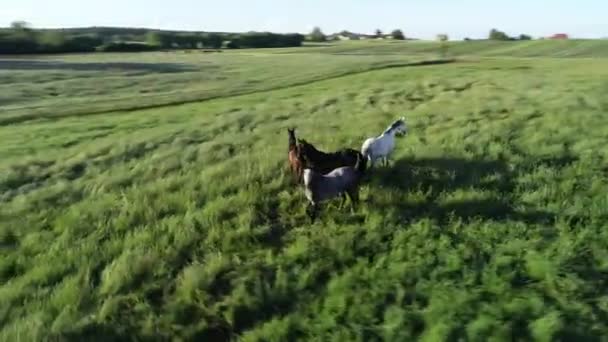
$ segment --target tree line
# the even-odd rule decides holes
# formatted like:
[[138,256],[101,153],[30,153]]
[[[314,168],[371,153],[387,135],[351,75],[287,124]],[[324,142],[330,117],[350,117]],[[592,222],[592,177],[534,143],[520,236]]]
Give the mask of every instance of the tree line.
[[488,37],[489,40],[509,41],[520,40],[532,40],[531,36],[525,34],[521,34],[517,37],[512,37],[508,36],[505,32],[497,30],[498,29],[492,29],[489,34]]
[[362,35],[345,31],[343,31],[337,34],[329,36],[324,33],[319,27],[314,27],[306,39],[312,42],[325,42],[329,40],[339,40],[338,35],[342,36],[347,37],[352,40],[357,40],[361,38],[361,36],[365,36],[369,38],[388,38],[396,40],[405,40],[406,38],[402,30],[398,29],[393,30],[390,34],[386,35],[378,28],[373,35]]
[[103,28],[42,30],[31,29],[25,22],[14,22],[9,29],[0,29],[0,54],[66,53],[75,52],[129,52],[180,49],[260,48],[293,47],[301,46],[305,36],[298,34],[281,34],[262,32],[238,33],[191,33],[137,29]]

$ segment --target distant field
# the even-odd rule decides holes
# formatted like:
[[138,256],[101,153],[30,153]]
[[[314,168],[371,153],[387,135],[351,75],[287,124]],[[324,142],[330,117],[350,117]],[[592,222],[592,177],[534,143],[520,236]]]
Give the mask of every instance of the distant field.
[[[33,118],[78,115],[182,103],[286,87],[366,71],[414,63],[424,60],[439,60],[439,44],[435,42],[401,41],[353,41],[349,42],[320,44],[302,48],[226,51],[222,53],[182,52],[131,54],[109,54],[46,56],[0,57],[0,124],[29,120]],[[499,42],[487,41],[453,42],[449,43],[448,58],[487,57],[608,57],[608,41],[596,40],[547,41]]]
[[[500,54],[532,54],[532,47],[552,57],[559,57],[551,42],[503,44],[464,53],[464,42],[450,49],[463,56],[451,64],[419,66],[414,62],[437,59],[431,43],[373,43],[215,54],[167,54],[64,56],[22,59],[20,69],[1,58],[0,161],[0,341],[68,340],[73,341],[166,340],[176,336],[187,341],[287,341],[296,339],[349,341],[536,340],[599,340],[608,334],[608,158],[608,58],[480,58]],[[304,196],[285,173],[287,145],[286,127],[295,126],[298,134],[326,151],[344,147],[358,148],[366,137],[379,134],[393,119],[405,115],[411,134],[399,139],[391,166],[372,171],[362,188],[362,204],[356,213],[338,210],[336,202],[325,206],[319,222],[311,226],[306,216]],[[122,110],[197,99],[206,101],[128,111]]]
[[263,53],[252,50],[247,53],[234,53],[230,52],[210,54],[177,52],[136,54],[104,54],[11,58],[0,58],[0,124],[40,117],[53,117],[94,113],[180,103],[285,87],[363,71],[420,61],[421,57],[399,56],[380,56],[282,55]]
[[[453,56],[516,57],[599,57],[603,58],[608,57],[608,40],[536,40],[532,41],[470,41],[448,42],[448,53]],[[412,54],[437,54],[439,50],[439,42],[415,41],[349,41],[351,42],[329,43],[325,46],[308,47],[309,52],[313,51],[336,54],[377,55]],[[293,53],[297,53],[296,49],[283,49]]]

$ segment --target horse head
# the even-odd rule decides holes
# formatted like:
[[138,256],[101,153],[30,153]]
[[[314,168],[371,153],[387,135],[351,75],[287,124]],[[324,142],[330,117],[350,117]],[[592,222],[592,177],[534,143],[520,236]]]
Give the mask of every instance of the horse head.
[[405,123],[405,119],[406,118],[402,117],[401,118],[392,123],[390,127],[389,127],[387,131],[393,132],[398,136],[402,136],[406,134],[407,134],[407,126]]
[[288,128],[289,146],[290,150],[296,148],[296,144],[295,128]]
[[318,151],[312,144],[303,139],[298,139],[297,148],[298,152],[298,156],[301,160],[307,164],[311,162],[318,161],[322,156],[322,152]]

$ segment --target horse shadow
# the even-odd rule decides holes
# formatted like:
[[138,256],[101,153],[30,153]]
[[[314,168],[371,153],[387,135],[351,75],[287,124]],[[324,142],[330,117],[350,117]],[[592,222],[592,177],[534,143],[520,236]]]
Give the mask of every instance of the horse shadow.
[[[387,167],[380,167],[369,170],[366,179],[371,188],[368,200],[371,205],[382,209],[388,215],[395,216],[401,222],[426,217],[436,219],[442,224],[456,218],[465,222],[477,219],[499,221],[517,221],[529,224],[548,224],[554,222],[555,215],[549,212],[528,208],[522,210],[515,203],[515,194],[517,173],[511,170],[503,160],[470,160],[462,158],[405,158],[396,161]],[[418,196],[416,200],[396,200],[378,194],[381,189],[403,192],[415,192]],[[491,194],[491,196],[474,196],[470,199],[463,199],[458,196],[448,201],[441,201],[443,195],[449,195],[459,191],[470,191],[483,194]]]

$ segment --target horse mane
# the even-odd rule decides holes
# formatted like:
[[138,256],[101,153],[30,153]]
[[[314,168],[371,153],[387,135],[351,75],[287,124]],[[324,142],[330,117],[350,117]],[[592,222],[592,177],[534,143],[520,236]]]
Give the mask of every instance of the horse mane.
[[383,132],[385,134],[390,132],[395,129],[400,125],[404,124],[403,120],[401,119],[399,119],[395,121]]
[[295,136],[295,129],[288,129],[289,143],[289,150],[294,150],[298,148],[297,144],[297,140]]
[[325,153],[317,149],[315,146],[303,139],[298,139],[298,144],[301,150],[303,146],[305,149],[304,154],[306,150],[306,149],[310,149],[313,153],[321,154],[325,154]]

